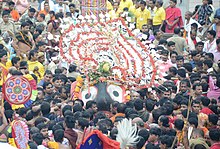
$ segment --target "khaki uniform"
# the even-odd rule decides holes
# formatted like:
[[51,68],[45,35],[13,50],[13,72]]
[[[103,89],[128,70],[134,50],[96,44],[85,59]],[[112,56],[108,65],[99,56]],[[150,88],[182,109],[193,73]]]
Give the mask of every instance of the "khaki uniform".
[[15,34],[16,30],[14,23],[11,21],[10,21],[7,23],[6,23],[3,21],[0,22],[1,26],[0,24],[0,29],[2,32],[3,33],[7,31],[11,32],[11,33]]
[[185,38],[179,36],[174,34],[173,37],[168,38],[170,39],[167,39],[168,42],[171,41],[175,42],[175,45],[176,49],[175,48],[176,52],[180,55],[183,55],[184,54],[184,50],[185,52],[188,48],[187,42],[186,42]]

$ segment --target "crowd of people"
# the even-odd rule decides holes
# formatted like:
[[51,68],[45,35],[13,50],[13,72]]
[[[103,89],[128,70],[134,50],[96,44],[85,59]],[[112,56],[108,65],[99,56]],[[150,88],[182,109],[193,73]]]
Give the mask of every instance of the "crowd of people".
[[[160,55],[159,61],[155,61],[160,78],[157,80],[161,84],[138,90],[131,89],[130,100],[125,103],[114,102],[109,105],[97,105],[96,101],[89,101],[85,104],[81,99],[72,100],[71,85],[80,74],[76,64],[68,64],[63,62],[59,55],[59,41],[48,36],[58,37],[62,34],[60,26],[65,18],[69,18],[74,25],[77,19],[83,12],[81,8],[83,3],[79,0],[38,0],[38,8],[32,7],[33,2],[26,0],[0,0],[0,65],[1,77],[0,88],[9,76],[30,74],[36,82],[38,94],[36,99],[31,106],[13,106],[5,100],[1,108],[0,133],[0,142],[8,142],[8,138],[11,138],[11,121],[20,119],[28,125],[30,133],[29,148],[34,149],[74,149],[81,144],[87,128],[97,129],[113,140],[117,140],[117,125],[125,118],[132,119],[132,123],[137,125],[138,129],[137,135],[139,140],[134,144],[129,144],[127,148],[144,149],[166,149],[170,148],[215,149],[220,149],[220,122],[219,118],[220,112],[220,9],[214,8],[212,0],[202,0],[195,8],[194,12],[187,11],[184,16],[177,6],[177,0],[169,0],[169,6],[165,7],[162,0],[106,0],[106,11],[112,20],[121,16],[129,25],[133,24],[140,32],[137,36],[143,36],[142,40],[146,42],[146,46],[151,47]],[[102,111],[102,106],[106,107],[108,111]]]

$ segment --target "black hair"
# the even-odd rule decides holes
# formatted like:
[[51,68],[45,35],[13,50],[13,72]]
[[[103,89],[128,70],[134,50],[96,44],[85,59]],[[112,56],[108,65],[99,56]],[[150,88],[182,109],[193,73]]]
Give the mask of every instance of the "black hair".
[[34,35],[33,33],[33,38],[36,43],[36,39],[40,36],[40,33],[35,33]]
[[13,121],[13,117],[14,111],[12,110],[5,110],[5,112],[4,113],[6,118],[9,124],[9,120],[12,121]]
[[52,129],[52,133],[54,134],[56,130],[63,129],[61,125],[57,124],[53,126]]
[[217,79],[216,86],[220,88],[220,76],[218,76]]
[[177,4],[177,0],[169,0],[171,1],[176,4]]
[[140,4],[144,4],[142,5],[146,6],[146,2],[142,0],[141,2],[140,0]]
[[68,110],[66,111],[65,111],[63,115],[65,119],[66,116],[74,116],[74,113],[72,111]]
[[194,57],[198,54],[199,54],[199,52],[195,50],[193,51],[191,51],[191,56]]
[[147,111],[151,111],[150,112],[154,110],[155,102],[149,99],[148,98],[145,102],[145,106]]
[[209,114],[208,117],[209,123],[210,121],[213,125],[217,125],[218,121],[218,115],[214,114]]
[[32,138],[34,142],[38,145],[42,145],[43,140],[44,138],[42,134],[40,133],[36,133],[32,135]]
[[47,86],[51,84],[52,86],[52,83],[48,82],[44,82],[43,87],[44,91],[45,90]]
[[186,100],[182,100],[180,103],[180,105],[188,105],[188,100],[184,99]]
[[167,43],[167,40],[163,39],[160,39],[159,42],[158,46],[159,45],[167,45],[168,41]]
[[188,121],[190,125],[194,125],[196,129],[198,126],[198,119],[197,119],[194,117],[190,117],[188,120]]
[[36,52],[37,54],[37,51],[35,50],[31,50],[29,53],[28,60],[31,60],[32,56],[33,58]]
[[118,130],[115,128],[113,128],[110,132],[110,138],[114,140],[116,140],[117,134],[118,134]]
[[[198,121],[198,117],[196,113],[194,112],[189,112],[189,118],[191,118],[192,117],[197,119]],[[187,109],[186,109],[181,112],[181,113],[184,118],[188,118],[187,117],[188,112]]]
[[[43,123],[43,124],[48,120],[44,117],[39,117],[35,120],[34,124],[36,128],[39,124]],[[39,129],[41,130],[40,127]],[[43,127],[43,126],[42,125],[42,127]],[[45,127],[46,127],[46,126],[45,125]]]
[[216,38],[216,43],[217,45],[220,44],[220,38],[218,38],[217,40]]
[[168,102],[169,103],[165,103],[164,106],[166,109],[166,115],[171,115],[173,112],[174,108],[173,104],[172,104]]
[[80,102],[80,104],[83,108],[84,107],[84,103],[81,99],[78,99],[74,100],[74,105],[76,101]]
[[196,48],[199,44],[200,45],[204,46],[204,42],[200,41],[196,43]]
[[54,140],[57,142],[62,143],[63,141],[64,135],[64,131],[61,129],[59,129],[55,131],[54,136]]
[[169,51],[164,49],[164,50],[161,51],[161,55],[169,56],[167,55],[169,55]]
[[134,102],[135,111],[136,110],[138,111],[143,110],[143,100],[139,99],[136,99]]
[[49,11],[49,14],[51,14],[55,15],[55,12],[53,11]]
[[140,129],[138,133],[138,136],[140,136],[144,138],[146,143],[147,139],[148,141],[149,135],[149,131],[145,129]]
[[178,53],[175,51],[171,51],[170,53],[170,57],[172,54],[176,54],[178,57]]
[[86,109],[92,108],[92,105],[96,105],[96,102],[92,100],[91,100],[87,102],[86,105]]
[[208,33],[213,36],[214,39],[216,36],[216,31],[212,30],[209,30]]
[[159,118],[163,113],[162,109],[155,109],[152,111],[152,115],[155,123],[158,123],[158,120]]
[[79,111],[82,112],[83,110],[83,106],[82,108],[81,104],[75,104],[73,107],[73,111],[74,113]]
[[153,36],[157,36],[157,33],[161,31],[159,30],[155,30],[153,34],[155,35]]
[[138,112],[135,110],[131,108],[127,108],[125,111],[125,117],[128,118],[129,118],[130,115],[138,115]]
[[[40,34],[42,34],[43,30],[43,28],[38,26],[35,28],[35,31],[39,33]],[[35,37],[35,39],[36,39],[36,38]]]
[[217,104],[217,100],[215,99],[211,99],[211,104]]
[[213,53],[206,53],[205,55],[209,57],[207,58],[209,58],[213,61],[214,60],[214,56]]
[[37,149],[38,148],[36,143],[32,142],[33,141],[29,141],[28,144],[30,148],[31,149]]
[[175,28],[174,30],[174,34],[179,34],[181,30],[180,28]]
[[29,129],[30,135],[32,135],[36,133],[40,133],[40,130],[36,127],[32,127]]
[[3,10],[2,15],[2,17],[6,15],[9,15],[10,14],[9,10]]
[[62,69],[58,68],[54,70],[56,71],[54,73],[57,75],[61,74],[63,72]]
[[10,5],[14,5],[16,4],[12,1],[8,2],[9,7]]
[[184,126],[184,121],[181,119],[177,119],[174,121],[174,125],[177,130],[182,131],[182,130]]
[[192,148],[197,149],[206,149],[206,147],[202,144],[197,144]]
[[190,85],[190,81],[188,79],[184,79],[180,81],[180,84],[186,84],[187,86],[188,87],[192,86]]
[[62,114],[66,113],[64,112],[68,110],[72,111],[72,109],[73,111],[72,106],[68,105],[65,105],[62,109]]
[[167,148],[170,148],[172,145],[173,141],[173,137],[172,136],[164,135],[160,137],[160,140],[161,144],[165,144]]
[[76,71],[77,66],[75,65],[70,64],[69,69],[69,73]]
[[177,70],[177,73],[180,77],[185,78],[186,78],[186,70],[182,68],[181,68]]
[[7,51],[3,49],[1,49],[0,52],[0,58],[1,58],[6,55],[7,57]]
[[80,118],[79,120],[78,118],[78,125],[82,127],[81,128],[83,131],[86,127],[87,129],[89,125],[89,121],[88,120],[84,118]]
[[208,106],[210,103],[210,99],[207,97],[203,96],[201,97],[200,98],[201,102],[203,106],[208,107]]
[[55,126],[57,122],[54,120],[49,119],[51,120],[48,122],[48,130],[53,130],[53,126]]
[[210,139],[217,142],[220,141],[220,129],[210,129],[209,131],[209,135]]
[[31,25],[27,22],[22,22],[21,24],[21,28],[28,26],[29,26]]
[[125,113],[125,110],[127,106],[125,104],[121,103],[119,103],[117,107],[117,112],[120,113]]
[[32,119],[33,119],[33,115],[31,110],[27,111],[25,119],[28,121]]
[[44,123],[41,123],[36,126],[40,131],[43,129],[49,128],[48,127],[48,125]]
[[160,136],[161,134],[161,129],[159,128],[153,127],[155,128],[151,128],[149,132],[151,134],[149,135],[153,135]]
[[193,67],[192,67],[191,63],[184,63],[183,66],[188,72],[192,72],[193,71]]
[[194,104],[200,104],[200,101],[198,100],[193,100],[192,103],[192,107],[193,105]]
[[176,58],[176,60],[179,60],[177,61],[182,60],[184,61],[184,57],[182,55],[178,55]]
[[17,64],[20,60],[20,58],[18,57],[13,57],[11,60],[12,66],[16,66],[14,65]]
[[75,120],[73,116],[66,116],[64,122],[65,120],[66,127],[69,128],[74,128],[75,126]]
[[193,85],[193,90],[196,90],[197,85],[198,86],[203,86],[199,83],[197,83]]
[[69,4],[69,7],[74,7],[75,9],[75,4]]
[[161,116],[159,120],[161,123],[162,121],[162,126],[167,127],[171,126],[169,124],[169,118],[165,116]]
[[198,29],[198,24],[197,23],[193,23],[192,22],[191,27],[194,27],[196,30],[195,32],[195,30],[191,30],[190,33],[190,34],[195,33],[196,33],[197,29]]
[[44,21],[45,19],[45,14],[42,13],[38,15],[42,18],[43,18]]
[[61,18],[62,19],[64,17],[62,12],[57,13],[55,15],[55,19],[60,19]]
[[31,7],[29,10],[29,12],[31,12],[35,13],[37,11],[35,9]]
[[175,42],[171,41],[169,41],[167,45],[169,47],[175,45]]
[[41,108],[42,115],[44,116],[50,113],[51,107],[50,109],[50,104],[48,102],[44,101],[41,103],[40,109]]
[[17,112],[19,115],[20,116],[22,117],[23,116],[26,114],[27,110],[26,108],[22,107],[23,108],[19,108]]

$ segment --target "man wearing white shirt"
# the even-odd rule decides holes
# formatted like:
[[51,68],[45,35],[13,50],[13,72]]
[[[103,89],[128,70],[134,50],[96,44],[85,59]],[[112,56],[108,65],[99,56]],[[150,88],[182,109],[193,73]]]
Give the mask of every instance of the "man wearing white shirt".
[[216,50],[217,47],[215,38],[216,36],[216,32],[214,30],[210,30],[209,32],[208,30],[207,37],[208,41],[205,42],[203,50],[204,52],[208,53],[212,52],[211,53]]
[[55,13],[64,12],[62,13],[70,12],[69,8],[68,3],[64,2],[63,0],[59,0],[59,2],[58,3],[54,5],[54,9]]
[[47,2],[49,3],[50,11],[54,11],[54,6],[55,6],[53,1],[51,0],[46,0],[42,2],[41,5],[41,10],[44,10],[44,3]]
[[185,30],[188,34],[188,36],[191,30],[191,26],[194,22],[195,23],[198,25],[198,29],[202,27],[196,20],[192,19],[192,13],[189,11],[188,10],[185,14],[185,18],[184,27]]
[[214,56],[214,62],[217,63],[218,63],[218,62],[220,59],[220,38],[216,40],[216,44],[217,46],[216,50],[212,51],[212,52]]

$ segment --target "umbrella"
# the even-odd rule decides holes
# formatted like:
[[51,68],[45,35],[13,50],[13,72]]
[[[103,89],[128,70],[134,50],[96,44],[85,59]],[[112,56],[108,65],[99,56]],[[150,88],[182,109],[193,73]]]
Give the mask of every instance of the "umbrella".
[[3,149],[17,149],[17,148],[12,146],[7,143],[0,143],[0,148]]

